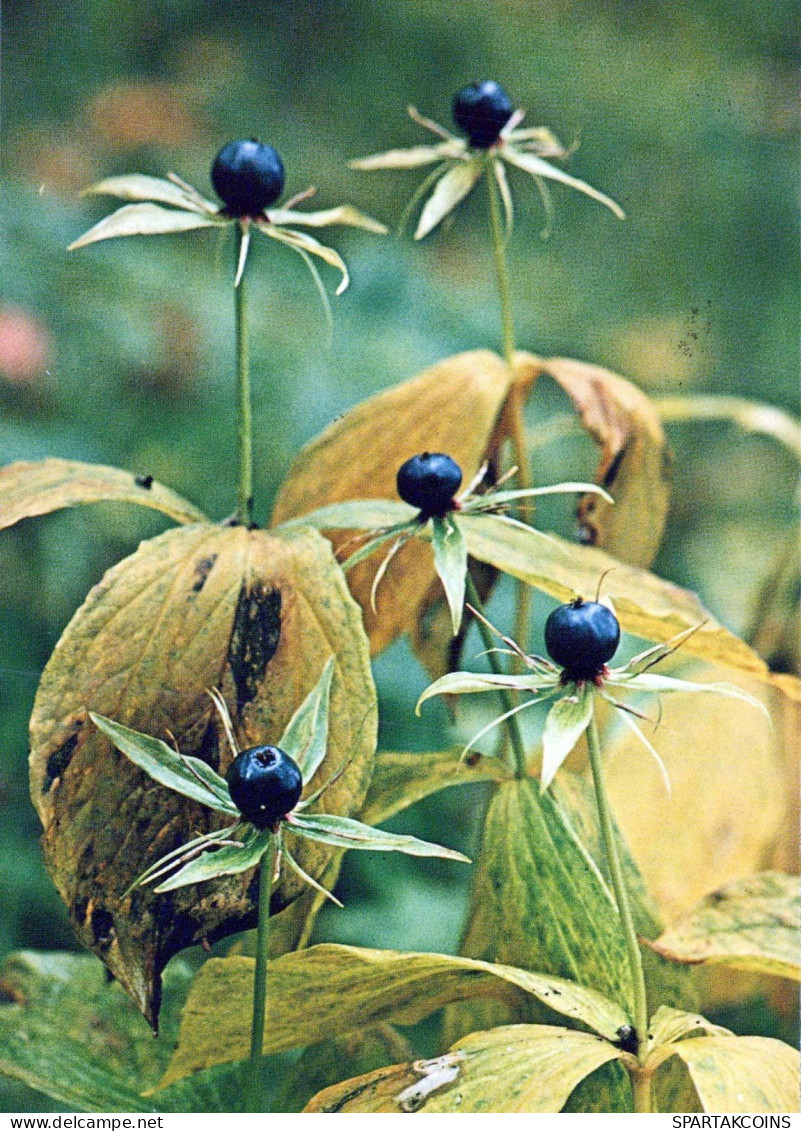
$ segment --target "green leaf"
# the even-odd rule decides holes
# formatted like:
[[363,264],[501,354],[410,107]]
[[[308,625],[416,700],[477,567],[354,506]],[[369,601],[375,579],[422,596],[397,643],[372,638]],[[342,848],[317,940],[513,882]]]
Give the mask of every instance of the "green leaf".
[[292,519],[284,520],[280,528],[301,525],[309,525],[321,530],[380,530],[402,526],[416,519],[419,511],[403,502],[398,502],[386,499],[360,499],[348,502],[335,503]]
[[577,688],[573,694],[565,694],[553,705],[547,715],[542,738],[543,754],[541,784],[542,791],[547,789],[564,761],[571,752],[591,721],[593,710],[593,690],[589,683]]
[[616,615],[624,631],[656,642],[668,642],[680,632],[693,627],[697,629],[682,645],[682,654],[696,656],[709,662],[723,664],[770,681],[768,668],[752,649],[716,622],[694,594],[639,568],[624,563],[593,547],[572,544],[554,536],[538,537],[521,526],[492,515],[461,515],[460,522],[470,555],[530,584],[562,602],[572,601],[577,595],[595,594],[600,577],[604,576],[604,591],[614,605]]
[[604,683],[627,690],[649,692],[658,694],[683,692],[688,693],[713,693],[743,701],[753,706],[769,718],[769,714],[763,703],[742,689],[727,683],[708,683],[700,684],[681,679],[650,672],[644,672],[616,679],[614,674]]
[[801,981],[801,955],[799,951],[799,932],[801,928],[801,902],[798,877],[774,872],[767,872],[734,881],[712,893],[687,915],[672,925],[651,945],[656,952],[675,962],[718,964]]
[[68,250],[74,250],[105,239],[139,235],[152,235],[177,233],[199,228],[217,226],[229,223],[223,218],[217,218],[194,211],[178,211],[150,203],[138,203],[124,206],[102,220],[68,246]]
[[511,164],[535,177],[551,179],[577,190],[606,206],[620,219],[625,219],[625,213],[615,201],[583,181],[574,177],[532,153],[522,152],[512,146],[505,146],[501,155]]
[[542,487],[524,488],[501,491],[493,491],[486,495],[476,497],[468,502],[465,508],[469,514],[476,504],[480,507],[497,505],[532,497],[536,497],[562,493],[588,493],[598,495],[610,503],[614,502],[613,498],[601,487],[596,484],[581,482],[568,481]]
[[451,614],[454,635],[458,634],[461,623],[464,607],[467,564],[467,551],[464,539],[457,523],[450,514],[443,517],[434,516],[432,520],[432,539],[435,568],[444,588]]
[[270,220],[275,225],[297,224],[302,226],[319,227],[340,224],[363,229],[376,234],[387,234],[388,229],[380,222],[350,205],[342,205],[330,209],[307,212],[290,209],[276,209],[268,211]]
[[470,863],[469,858],[456,851],[406,835],[391,833],[365,825],[353,819],[333,815],[299,813],[295,812],[286,819],[286,828],[297,835],[341,848],[380,851],[396,851],[408,855],[449,859]]
[[470,192],[484,171],[483,162],[476,160],[460,161],[443,174],[424,206],[414,235],[414,239],[421,239],[431,232]]
[[124,726],[102,716],[90,712],[89,716],[94,724],[137,766],[146,772],[152,780],[180,794],[223,813],[239,816],[239,811],[231,800],[226,781],[206,763],[196,757],[179,755],[162,741]]
[[349,275],[346,264],[338,252],[309,235],[287,228],[277,227],[265,220],[256,220],[255,225],[262,233],[286,245],[296,251],[316,256],[321,259],[327,264],[339,270],[342,279],[336,289],[336,295],[342,294],[349,284]]
[[48,459],[40,461],[12,463],[0,469],[0,529],[12,526],[21,520],[79,504],[102,502],[121,502],[132,503],[162,512],[180,523],[188,524],[207,521],[202,512],[180,496],[148,477],[141,478],[117,468],[60,459]]
[[453,672],[441,677],[423,691],[416,706],[416,714],[420,713],[421,704],[438,695],[466,694],[497,690],[499,687],[517,691],[527,691],[533,694],[544,686],[553,687],[554,681],[545,682],[534,672],[521,675],[462,672]]
[[445,141],[438,144],[417,146],[404,149],[397,149],[349,161],[350,168],[362,171],[393,169],[409,169],[418,168],[428,164],[432,164],[454,155],[454,142]]
[[[519,1000],[521,993],[532,996],[557,1012],[582,1023],[613,1041],[619,1026],[628,1020],[619,1005],[576,983],[532,972],[454,956],[374,950],[336,945],[321,945],[283,956],[270,963],[268,974],[269,1017],[265,1030],[265,1052],[270,1053],[306,1046],[331,1036],[341,1036],[366,1029],[377,1022],[389,1020],[401,1025],[414,1024],[449,1002],[484,997]],[[206,962],[196,977],[183,1012],[178,1045],[162,1082],[163,1086],[201,1068],[245,1057],[249,1048],[254,961],[248,957],[236,956]]]
[[140,174],[130,174],[105,179],[86,189],[82,195],[108,195],[131,201],[148,201],[171,205],[175,207],[196,212],[217,215],[220,211],[219,207],[203,198],[194,190],[190,191],[177,182]]
[[714,1036],[731,1036],[731,1031],[709,1021],[699,1014],[660,1005],[649,1022],[649,1039],[654,1050],[663,1045],[672,1044],[692,1034],[702,1033]]
[[377,754],[369,791],[359,815],[366,824],[373,825],[381,824],[417,801],[443,789],[473,782],[506,780],[511,773],[500,759],[475,752],[470,759],[463,759],[461,745],[446,750],[430,752],[381,752]]
[[675,1054],[686,1064],[704,1111],[710,1113],[781,1113],[798,1111],[799,1056],[797,1051],[781,1041],[763,1037],[710,1036],[686,1039],[656,1050],[654,1059],[657,1063]]
[[327,661],[317,684],[294,714],[284,731],[278,745],[295,760],[301,771],[304,783],[310,781],[323,761],[327,746],[330,691],[334,670],[334,656]]
[[259,830],[251,826],[240,826],[231,833],[232,839],[242,840],[240,844],[226,844],[220,847],[212,846],[154,888],[155,893],[162,893],[220,877],[240,874],[256,866],[268,850],[273,834],[269,829]]

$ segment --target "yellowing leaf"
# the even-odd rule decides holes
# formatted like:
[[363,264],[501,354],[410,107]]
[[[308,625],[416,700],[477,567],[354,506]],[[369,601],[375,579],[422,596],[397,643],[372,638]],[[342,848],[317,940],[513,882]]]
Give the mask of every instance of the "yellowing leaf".
[[799,877],[767,872],[737,880],[713,892],[686,916],[673,924],[652,945],[657,952],[674,961],[686,963],[713,963],[801,980],[801,894]]
[[[595,992],[565,980],[515,968],[445,955],[381,951],[334,945],[321,945],[280,957],[270,964],[268,975],[268,1018],[265,1030],[265,1052],[277,1052],[314,1043],[330,1036],[344,1035],[388,1019],[405,1026],[417,1022],[449,1002],[486,996],[510,1000],[525,994],[613,1039],[618,1027],[626,1022],[626,1015],[618,1005]],[[166,1085],[196,1070],[246,1056],[249,1045],[254,960],[238,956],[224,959],[209,959],[196,977],[183,1012],[178,1045],[161,1085]]]
[[[360,613],[350,597],[326,541],[310,528],[297,528],[278,537],[259,531],[199,524],[161,534],[108,572],[67,627],[43,674],[31,721],[31,791],[45,829],[43,840],[46,863],[82,942],[99,954],[152,1022],[158,1014],[160,972],[171,955],[191,942],[216,938],[254,924],[256,896],[252,873],[160,895],[143,888],[124,894],[145,868],[182,843],[226,820],[158,785],[136,768],[86,719],[89,710],[156,737],[174,737],[179,749],[223,772],[232,758],[206,689],[220,687],[228,705],[241,747],[278,740],[292,715],[317,682],[329,656],[335,655],[327,754],[310,788],[318,787],[347,762],[346,771],[325,793],[325,811],[347,815],[358,810],[367,788],[375,742],[375,701]],[[297,849],[298,863],[317,879],[332,853],[328,846],[304,844]],[[276,912],[301,891],[300,879],[285,875],[273,899]]]
[[522,353],[517,355],[516,370],[518,381],[526,385],[541,376],[550,376],[567,393],[582,424],[602,450],[595,478],[614,498],[613,506],[597,495],[586,494],[579,503],[578,518],[585,541],[633,565],[646,567],[651,564],[659,547],[668,511],[671,467],[671,456],[657,410],[648,397],[631,382],[602,367],[564,358],[541,359]]
[[139,174],[129,174],[105,179],[86,189],[84,195],[109,195],[132,201],[146,201],[164,203],[178,208],[214,214],[219,213],[219,207],[204,199],[194,190],[190,190],[178,182]]
[[323,1090],[305,1107],[306,1112],[361,1112],[486,1113],[546,1113],[561,1111],[578,1083],[602,1065],[619,1058],[620,1054],[612,1045],[588,1034],[545,1025],[516,1025],[474,1033],[461,1040],[443,1057],[380,1070]]
[[[511,372],[498,356],[488,351],[473,351],[446,359],[412,379],[356,405],[299,453],[277,498],[272,519],[273,526],[307,514],[329,504],[359,499],[385,498],[398,502],[395,481],[398,468],[407,459],[426,450],[450,454],[461,467],[467,484],[480,465],[509,387]],[[431,546],[413,539],[395,556],[382,582],[376,614],[371,607],[370,594],[374,578],[383,556],[381,552],[350,570],[347,583],[362,609],[372,652],[380,652],[397,636],[415,626],[418,612],[435,577]],[[330,536],[342,559],[358,547],[351,532],[340,532]]]
[[95,242],[110,238],[139,235],[171,234],[204,227],[217,226],[228,221],[195,211],[179,211],[151,203],[137,203],[124,206],[99,222],[71,244],[67,250],[75,250]]
[[376,234],[387,234],[386,226],[350,205],[343,205],[327,209],[309,212],[289,209],[270,210],[269,216],[272,223],[282,225],[286,224],[310,227],[320,227],[338,224],[361,228]]
[[484,165],[475,160],[458,162],[442,175],[424,206],[415,233],[415,239],[421,239],[432,231],[470,192],[482,174]]
[[761,1037],[709,1036],[683,1040],[658,1050],[657,1055],[661,1060],[668,1049],[686,1064],[704,1111],[712,1113],[772,1113],[799,1112],[799,1059],[797,1051],[779,1040]]
[[0,528],[10,527],[21,520],[80,504],[100,502],[128,502],[162,512],[180,523],[207,522],[202,512],[180,496],[153,480],[151,476],[137,476],[117,468],[60,459],[47,459],[40,461],[11,463],[0,469]]

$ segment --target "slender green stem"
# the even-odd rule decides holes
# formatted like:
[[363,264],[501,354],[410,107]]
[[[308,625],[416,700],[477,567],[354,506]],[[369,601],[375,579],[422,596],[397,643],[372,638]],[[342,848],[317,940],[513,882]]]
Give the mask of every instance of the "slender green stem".
[[250,1056],[248,1066],[247,1091],[247,1111],[262,1111],[261,1091],[263,1046],[267,991],[267,972],[269,959],[270,911],[275,854],[275,836],[270,838],[270,845],[261,860],[259,878],[259,896],[251,1036]]
[[[512,714],[505,722],[514,757],[514,767],[517,778],[524,778],[527,774],[527,760],[525,747],[517,716]],[[493,673],[500,675],[504,673],[495,651],[496,643],[490,629],[479,617],[475,619],[487,652],[487,658]],[[469,603],[480,613],[484,612],[483,603],[469,571],[466,578],[466,592]],[[503,706],[504,712],[511,710],[514,704],[507,688],[498,688],[498,694]]]
[[635,1113],[652,1113],[653,1109],[651,1085],[652,1081],[652,1075],[650,1071],[634,1070],[631,1074]]
[[[239,522],[248,526],[252,523],[253,501],[252,404],[251,399],[249,349],[247,326],[247,300],[246,285],[247,267],[246,265],[235,291],[236,352],[237,356],[237,428],[239,463],[238,491],[236,517]],[[245,231],[241,223],[237,228],[236,255],[238,265]]]
[[511,293],[506,255],[505,240],[498,187],[495,179],[494,166],[494,156],[488,154],[487,163],[487,180],[489,195],[489,207],[493,249],[501,309],[503,352],[506,360],[511,366],[515,353],[515,336],[511,300]]
[[[598,728],[593,704],[593,711],[587,733],[590,762],[596,797],[600,826],[612,880],[612,884],[624,933],[634,991],[634,1020],[640,1058],[644,1057],[647,1049],[648,1017],[647,995],[640,948],[623,875],[611,811],[606,790]],[[638,1098],[638,1087],[635,1087],[635,1102],[642,1102],[642,1095]]]

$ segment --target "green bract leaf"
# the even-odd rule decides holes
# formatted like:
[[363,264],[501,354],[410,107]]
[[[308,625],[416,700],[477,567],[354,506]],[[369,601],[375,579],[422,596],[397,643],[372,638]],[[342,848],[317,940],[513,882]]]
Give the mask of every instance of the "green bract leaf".
[[421,239],[432,231],[441,221],[450,212],[468,195],[484,171],[483,163],[476,160],[460,161],[443,174],[423,209],[414,235],[414,239]]
[[[416,1023],[449,1002],[488,997],[517,1000],[528,994],[557,1012],[583,1024],[613,1041],[618,1028],[629,1021],[620,1006],[598,993],[570,981],[516,968],[448,955],[384,951],[325,944],[282,956],[271,963],[268,972],[269,1017],[265,1029],[265,1052],[271,1053],[315,1043],[325,1038],[362,1030],[378,1021],[393,1020],[402,1026]],[[207,961],[195,979],[184,1010],[177,1048],[162,1084],[169,1083],[199,1069],[246,1057],[249,1046],[254,961],[237,956]]]
[[349,274],[344,261],[335,250],[320,242],[313,237],[292,229],[277,227],[265,220],[256,219],[255,224],[265,235],[285,244],[294,250],[318,257],[331,266],[339,270],[341,275],[341,280],[336,289],[336,295],[342,294],[349,284]]
[[386,832],[361,823],[353,819],[325,814],[292,813],[286,820],[286,828],[297,835],[342,848],[378,851],[395,851],[414,856],[433,857],[456,860],[469,863],[469,858],[457,851],[423,841],[411,836]]
[[768,872],[731,882],[709,895],[689,914],[670,926],[651,946],[660,954],[675,962],[720,964],[790,978],[801,982],[801,955],[799,951],[799,932],[801,928],[801,900],[798,877]]
[[334,666],[333,655],[326,664],[317,684],[294,714],[277,745],[294,759],[301,771],[304,783],[310,781],[325,757],[327,743],[329,702]]
[[730,1031],[709,1021],[701,1015],[661,1005],[649,1022],[649,1039],[652,1048],[656,1049],[663,1045],[672,1044],[694,1033],[702,1032],[707,1035],[720,1036],[732,1036]]
[[797,1051],[781,1041],[762,1037],[710,1036],[685,1039],[657,1050],[654,1060],[661,1061],[672,1054],[680,1057],[686,1065],[705,1112],[720,1113],[773,1113],[798,1111],[799,1056]]
[[362,171],[390,169],[413,169],[455,156],[462,152],[461,147],[457,152],[453,143],[447,141],[434,145],[422,145],[405,149],[398,149],[349,161],[349,167]]
[[138,203],[124,206],[99,222],[83,235],[69,245],[68,250],[74,250],[108,238],[142,235],[171,234],[204,227],[219,226],[228,222],[223,218],[218,218],[195,211],[180,211],[164,208],[159,205],[150,203]]
[[118,468],[59,459],[47,459],[40,461],[10,463],[0,470],[0,528],[10,527],[21,520],[75,505],[102,502],[127,502],[162,512],[180,523],[187,524],[207,521],[202,512],[180,496],[148,477],[139,477]]
[[613,673],[604,682],[611,686],[619,687],[628,690],[650,692],[659,694],[683,692],[690,693],[713,693],[747,702],[759,710],[769,719],[769,714],[763,703],[742,689],[726,683],[715,683],[701,684],[650,672],[643,672],[628,676],[617,677],[617,673]]
[[581,192],[606,206],[620,219],[625,219],[625,213],[615,201],[585,182],[574,177],[532,153],[522,152],[511,146],[506,146],[502,152],[503,158],[513,165],[537,178],[544,178],[556,181]]
[[443,517],[435,516],[432,520],[432,541],[435,567],[443,585],[450,609],[454,636],[458,633],[461,623],[464,606],[467,563],[467,549],[457,521],[450,514]]
[[602,488],[596,484],[567,481],[543,487],[516,489],[505,491],[495,491],[483,496],[477,496],[466,504],[465,509],[467,513],[485,506],[493,506],[530,497],[542,496],[563,493],[589,493],[599,495],[610,503],[614,502],[613,498]]
[[319,211],[305,212],[291,209],[280,209],[270,210],[268,214],[271,222],[276,225],[293,224],[312,227],[321,227],[336,224],[341,224],[359,228],[378,234],[386,234],[388,230],[385,225],[350,205],[343,205]]
[[548,712],[542,737],[543,755],[541,782],[541,789],[547,789],[561,765],[573,749],[580,737],[589,725],[593,711],[593,693],[589,683],[577,688],[574,694],[561,697]]
[[208,214],[216,215],[221,211],[218,206],[204,199],[194,190],[190,190],[177,182],[140,174],[130,174],[105,179],[85,190],[83,195],[108,195],[127,200],[141,202],[148,201],[171,205],[177,208]]
[[209,765],[198,758],[179,754],[162,741],[124,726],[102,716],[90,712],[90,717],[97,727],[136,765],[161,785],[223,813],[239,816],[239,811],[231,800],[226,781],[215,772]]
[[544,687],[552,687],[557,680],[544,680],[533,672],[521,675],[461,672],[454,672],[440,678],[432,684],[421,694],[416,707],[416,713],[420,713],[421,704],[437,695],[464,694],[495,690],[500,687],[518,691],[529,691],[533,693]]
[[157,893],[168,892],[179,888],[224,876],[240,874],[256,866],[268,850],[273,833],[269,829],[259,830],[251,826],[243,825],[231,830],[231,837],[241,842],[237,844],[226,844],[221,847],[212,846],[153,889]]

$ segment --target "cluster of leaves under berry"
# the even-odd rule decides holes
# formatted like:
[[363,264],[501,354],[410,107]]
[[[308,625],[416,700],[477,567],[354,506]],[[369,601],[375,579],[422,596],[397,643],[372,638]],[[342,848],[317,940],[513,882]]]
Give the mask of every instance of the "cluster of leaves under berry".
[[[649,670],[675,649],[772,684],[765,665],[687,593],[648,573],[664,524],[667,496],[665,435],[647,398],[621,377],[582,363],[479,351],[453,358],[349,411],[298,456],[279,493],[269,532],[239,524],[216,525],[187,501],[149,477],[59,459],[0,471],[2,526],[80,502],[124,501],[162,511],[180,524],[111,569],[69,624],[43,675],[32,718],[31,794],[44,826],[45,857],[81,940],[102,959],[121,985],[101,985],[83,959],[15,960],[4,976],[17,1005],[0,1007],[1,1071],[76,1107],[92,1110],[230,1110],[238,1101],[241,1059],[266,1078],[253,1044],[254,960],[238,952],[207,960],[193,978],[174,964],[167,973],[161,1053],[137,1060],[142,1033],[122,989],[154,1025],[162,1002],[162,970],[190,942],[210,943],[256,923],[259,881],[275,920],[266,1018],[257,1053],[319,1047],[296,1067],[296,1093],[318,1091],[306,1111],[489,1111],[629,1110],[651,1092],[662,1110],[784,1111],[794,1104],[797,1058],[790,1047],[770,1038],[736,1036],[698,1014],[691,966],[705,961],[798,979],[796,882],[780,873],[761,873],[714,892],[696,910],[664,932],[630,852],[594,809],[583,776],[564,770],[564,760],[585,733],[593,746],[598,701],[608,701],[659,759],[618,692],[711,692],[751,711],[754,697],[728,684],[692,683]],[[465,859],[457,852],[375,828],[421,797],[471,780],[488,782],[491,793],[460,957],[308,944],[320,901],[331,893],[345,848],[361,848]],[[211,169],[222,209],[177,177],[112,177],[93,189],[131,201],[73,243],[76,248],[112,237],[231,225],[240,237],[234,285],[244,281],[251,228],[339,269],[344,287],[348,271],[337,252],[293,228],[343,222],[377,232],[384,226],[348,205],[314,213],[273,207],[285,187],[284,163],[272,147],[244,139],[222,148]],[[583,192],[623,216],[611,199],[552,164],[568,153],[545,128],[520,129],[522,116],[497,82],[462,88],[452,102],[462,140],[412,111],[441,141],[354,162],[364,169],[437,165],[416,235],[430,232],[486,174],[512,217],[505,164]],[[369,656],[406,632],[435,681],[422,695],[501,692],[505,708],[464,749],[376,753],[376,705]],[[522,403],[544,376],[560,384],[601,453],[595,482],[504,489]],[[527,653],[527,642],[496,636],[475,602],[490,592],[500,571],[560,602],[544,627],[548,659]],[[542,494],[578,492],[580,521],[591,545],[575,546],[522,521],[521,506]],[[540,749],[473,749],[490,731],[552,698]],[[51,970],[69,1002],[90,1001],[102,1014],[113,1056],[64,1030]],[[422,1061],[399,1029],[444,1009],[439,1055]],[[644,1027],[619,894],[625,877],[651,1011]],[[481,627],[493,672],[455,671],[472,620]],[[621,628],[656,642],[622,667],[611,668]],[[588,600],[603,578],[604,599]]]

